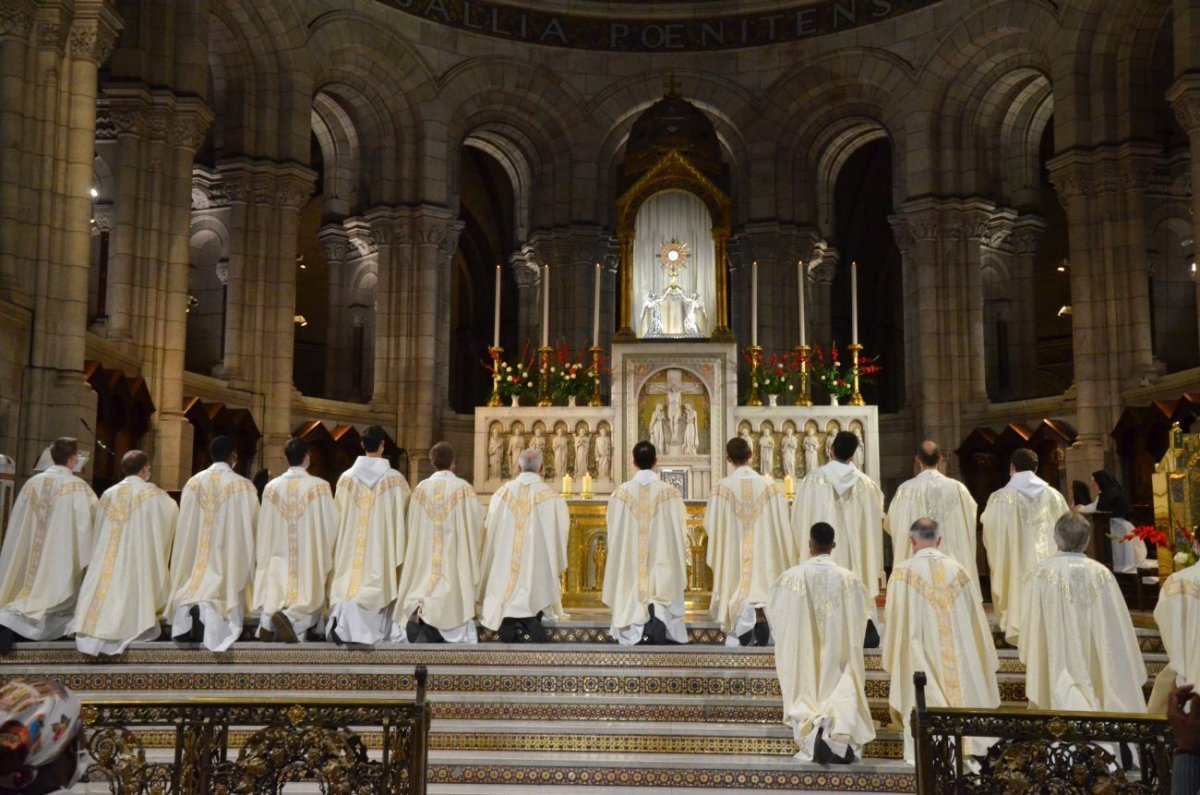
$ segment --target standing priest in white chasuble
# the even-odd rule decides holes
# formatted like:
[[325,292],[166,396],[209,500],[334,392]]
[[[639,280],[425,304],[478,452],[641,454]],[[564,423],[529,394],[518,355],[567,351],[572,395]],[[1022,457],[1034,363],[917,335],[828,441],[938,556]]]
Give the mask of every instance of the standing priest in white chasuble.
[[768,646],[770,632],[766,618],[762,611],[772,587],[781,574],[798,560],[795,537],[790,524],[786,496],[780,488],[749,466],[752,453],[745,438],[735,437],[726,444],[727,459],[735,468],[731,475],[721,480],[714,486],[706,508],[704,525],[708,533],[707,562],[713,572],[713,591],[710,609],[710,616],[721,623],[727,646],[748,645]]
[[[400,629],[414,623],[413,636],[417,635],[421,623],[433,627],[444,640],[451,642],[477,642],[474,618],[476,610],[476,591],[480,577],[479,561],[484,519],[484,511],[471,485],[454,473],[454,451],[447,442],[438,442],[429,450],[434,473],[414,489],[408,510],[406,547],[394,620]],[[397,639],[410,640],[405,632]]]
[[1111,570],[1084,554],[1092,536],[1092,525],[1086,517],[1077,513],[1064,513],[1057,521],[1052,534],[1059,552],[1031,569],[1025,578],[1018,652],[1026,670],[1026,693],[1031,709],[1118,712],[1146,712],[1146,702],[1142,690],[1148,676],[1130,616],[1119,586]]
[[308,474],[310,445],[305,440],[293,438],[284,445],[285,457],[290,466],[285,473],[269,482],[265,488],[257,526],[256,563],[252,612],[260,618],[259,638],[294,643],[302,639],[306,631],[320,624],[326,604],[326,596],[337,532],[337,512],[329,485],[325,480]]
[[987,551],[990,570],[991,599],[997,621],[1008,643],[1016,645],[1018,641],[1025,574],[1038,563],[1054,554],[1053,529],[1058,518],[1068,511],[1068,506],[1060,493],[1035,474],[1038,463],[1037,455],[1031,450],[1023,448],[1014,452],[1010,460],[1010,481],[1006,486],[992,494],[981,517],[984,545]]
[[[1192,565],[1170,575],[1162,585],[1154,616],[1168,659],[1168,668],[1164,670],[1163,678],[1170,677],[1170,681],[1162,686],[1167,689],[1186,684],[1200,686],[1200,565]],[[1200,541],[1193,540],[1193,548],[1200,555]],[[1151,708],[1152,713],[1165,711],[1165,707],[1157,710]],[[1156,685],[1156,694],[1160,688]]]
[[835,543],[835,529],[823,522],[812,526],[808,542],[810,559],[784,572],[775,585],[765,609],[775,638],[775,660],[783,701],[784,723],[792,728],[800,761],[848,763],[861,756],[863,746],[875,738],[875,727],[866,697],[863,639],[868,617],[866,588],[854,573],[836,564],[831,556]]
[[940,551],[963,566],[973,581],[978,585],[978,574],[976,561],[977,505],[965,485],[942,474],[938,468],[943,459],[938,447],[933,441],[925,441],[918,449],[915,460],[919,473],[913,478],[901,484],[892,499],[885,520],[885,528],[892,536],[893,564],[902,562],[913,554],[908,530],[917,519],[928,516],[938,522],[943,540]]
[[172,598],[166,614],[172,625],[172,636],[178,641],[202,642],[211,651],[226,651],[241,635],[248,593],[254,571],[255,527],[259,505],[257,493],[252,483],[234,471],[237,461],[234,440],[228,436],[218,436],[210,442],[209,450],[213,465],[189,479],[181,495],[179,518],[174,539],[171,578]]
[[[834,561],[857,574],[866,587],[871,601],[869,608],[874,615],[874,599],[880,592],[879,581],[883,571],[883,495],[878,485],[851,462],[860,442],[854,433],[840,430],[834,437],[831,448],[833,459],[805,477],[797,486],[792,513],[792,526],[796,538],[803,539],[814,523],[825,522],[834,527],[840,539],[833,553]],[[801,544],[800,560],[808,558],[807,546]]]
[[520,475],[505,484],[492,496],[487,513],[481,557],[481,575],[478,593],[480,622],[487,628],[498,631],[503,642],[531,641],[540,642],[546,639],[542,618],[544,614],[556,619],[562,617],[560,576],[567,566],[567,543],[569,531],[569,516],[566,503],[543,479],[543,455],[538,449],[525,449],[518,455],[517,464]]
[[[911,731],[911,715],[915,702],[914,672],[921,671],[927,673],[926,700],[930,706],[968,707],[974,709],[994,709],[1001,705],[996,676],[998,659],[987,618],[965,568],[938,550],[942,539],[937,523],[925,517],[916,521],[910,531],[914,555],[894,568],[888,587],[882,657],[882,668],[890,674],[889,705],[893,720],[904,724],[904,760],[914,762],[914,746]],[[979,754],[986,752],[987,741],[968,740],[968,753]]]
[[632,454],[637,471],[631,480],[619,486],[609,499],[607,511],[608,554],[603,583],[602,600],[612,611],[611,635],[622,645],[645,643],[686,643],[688,639],[684,618],[684,595],[686,587],[686,508],[678,489],[662,480],[654,469],[658,455],[653,444],[643,441],[635,445]]
[[72,627],[79,651],[92,656],[120,654],[134,640],[156,640],[161,632],[160,622],[171,595],[168,561],[178,513],[178,507],[168,494],[150,482],[149,457],[141,450],[131,450],[120,460],[125,479],[105,491],[100,500],[93,526],[94,554],[83,581]]
[[53,466],[26,481],[15,503],[0,552],[0,643],[0,654],[10,651],[15,635],[36,641],[57,639],[65,635],[73,616],[79,587],[92,553],[92,523],[98,500],[91,486],[72,473],[79,460],[76,439],[68,437],[56,439],[49,449]]
[[405,525],[410,489],[406,479],[382,456],[387,435],[379,425],[366,428],[361,440],[364,452],[338,480],[335,499],[338,517],[337,539],[335,543],[333,577],[330,589],[329,639],[339,644],[346,643],[372,645],[394,637],[392,618],[397,595],[398,571],[406,544]]

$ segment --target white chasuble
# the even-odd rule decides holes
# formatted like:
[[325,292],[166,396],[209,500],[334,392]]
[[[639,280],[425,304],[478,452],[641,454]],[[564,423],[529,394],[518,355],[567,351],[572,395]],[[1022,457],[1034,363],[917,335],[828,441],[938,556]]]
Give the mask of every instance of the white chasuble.
[[171,595],[168,561],[178,513],[177,505],[163,490],[133,474],[105,491],[100,500],[93,526],[94,554],[83,581],[72,627],[79,651],[93,656],[121,654],[132,641],[157,639],[161,631],[159,620],[164,613]]
[[72,619],[81,580],[92,554],[92,523],[98,500],[92,488],[64,466],[55,465],[27,481],[16,500],[0,552],[0,623],[19,635],[32,640],[54,640],[64,635]]
[[834,561],[855,573],[866,587],[870,601],[869,610],[874,614],[874,599],[880,592],[879,581],[883,571],[883,494],[877,484],[851,464],[833,460],[806,476],[797,486],[792,513],[792,522],[801,561],[809,559],[808,538],[813,523],[826,522],[834,528],[836,545],[832,554]]
[[187,633],[192,628],[191,607],[197,605],[204,627],[204,645],[212,651],[226,651],[240,635],[254,568],[255,527],[259,506],[256,489],[250,481],[234,472],[226,463],[218,462],[189,479],[182,492],[178,519],[171,558],[171,581],[172,597],[166,613],[176,635]]
[[[882,667],[890,676],[889,705],[894,720],[904,722],[905,760],[913,763],[914,747],[911,732],[911,714],[915,704],[914,672],[923,671],[927,674],[926,697],[928,705],[993,709],[1001,704],[996,677],[998,659],[986,615],[974,593],[969,575],[961,565],[934,548],[922,549],[894,568],[889,584],[885,611]],[[970,740],[971,753],[984,753],[989,742]]]
[[407,522],[408,540],[400,580],[399,599],[393,620],[400,627],[405,627],[414,610],[427,623],[439,630],[447,640],[475,641],[474,626],[477,587],[480,579],[480,553],[483,531],[484,511],[471,485],[447,469],[435,473],[416,487],[409,504]]
[[259,617],[262,624],[269,627],[273,613],[282,612],[291,623],[298,638],[302,640],[305,632],[320,621],[326,602],[326,594],[337,530],[337,513],[329,485],[325,480],[308,474],[303,467],[294,466],[265,486],[257,525],[256,564],[253,592],[252,612]]
[[931,518],[938,523],[943,540],[939,550],[961,564],[974,582],[979,583],[976,559],[977,547],[977,505],[965,485],[940,473],[935,469],[927,469],[899,486],[888,508],[884,526],[892,537],[893,563],[900,563],[912,555],[912,548],[909,531],[914,522],[921,518]]
[[686,509],[678,489],[660,479],[654,470],[639,470],[631,480],[619,486],[609,499],[607,510],[607,538],[608,552],[603,582],[602,601],[612,609],[611,633],[623,645],[635,644],[641,639],[642,629],[649,619],[649,605],[655,605],[655,615],[666,624],[668,638],[678,643],[687,643],[686,627],[683,621],[683,600],[687,583],[686,566]]
[[1130,616],[1114,575],[1106,566],[1079,553],[1059,553],[1030,569],[1025,579],[1018,653],[1026,668],[1026,694],[1031,708],[1046,710],[1125,712],[1145,713],[1146,703],[1142,690],[1148,676]]
[[392,638],[392,616],[398,591],[398,573],[406,544],[406,515],[410,493],[407,480],[382,457],[360,456],[338,480],[335,501],[338,518],[330,596],[330,627],[336,621],[337,635],[344,642],[371,645]]
[[1024,576],[1039,562],[1056,553],[1053,531],[1055,523],[1069,509],[1060,493],[1029,471],[1013,474],[1008,485],[992,494],[981,517],[983,542],[987,552],[990,571],[991,600],[997,621],[1008,643],[1016,645],[1018,641]]
[[713,593],[709,612],[712,618],[720,622],[728,641],[737,642],[737,637],[753,628],[755,621],[755,608],[763,606],[780,575],[798,560],[797,544],[788,517],[788,508],[784,491],[748,466],[741,466],[714,486],[706,508],[704,526],[708,533],[707,562],[713,572]]
[[800,761],[812,761],[817,731],[840,757],[846,745],[861,759],[863,746],[877,735],[865,693],[863,642],[868,614],[866,589],[856,575],[835,563],[829,555],[819,555],[784,572],[772,591],[765,608],[775,641],[775,662],[783,699],[784,723],[792,728]]
[[534,616],[541,612],[552,618],[562,618],[560,575],[566,569],[569,517],[566,502],[536,473],[525,472],[503,486],[492,496],[487,513],[481,555],[481,574],[478,592],[480,622],[489,629],[498,630],[505,617],[522,618]]
[[1191,684],[1200,686],[1200,565],[1194,565],[1170,575],[1162,586],[1154,615],[1168,659],[1170,669],[1175,673],[1178,684]]

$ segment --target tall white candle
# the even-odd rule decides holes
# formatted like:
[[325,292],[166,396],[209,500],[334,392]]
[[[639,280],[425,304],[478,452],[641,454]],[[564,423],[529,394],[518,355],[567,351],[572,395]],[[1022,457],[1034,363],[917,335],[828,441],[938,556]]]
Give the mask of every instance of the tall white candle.
[[797,263],[798,287],[799,321],[799,345],[804,346],[806,343],[806,317],[805,294],[805,265],[802,259]]
[[501,301],[501,289],[502,269],[500,264],[497,263],[495,277],[494,316],[493,341],[493,347],[500,348],[500,323]]
[[599,347],[600,323],[601,280],[601,266],[600,262],[595,262],[594,292],[593,313],[593,347]]
[[550,270],[548,265],[544,265],[542,275],[542,295],[543,299],[542,326],[542,347],[549,347],[549,276]]
[[758,318],[758,266],[757,261],[752,261],[752,268],[751,301],[751,342],[752,346],[757,346]]
[[858,286],[857,265],[856,261],[852,261],[851,268],[851,291],[852,313],[852,343],[857,344],[859,339],[858,330]]

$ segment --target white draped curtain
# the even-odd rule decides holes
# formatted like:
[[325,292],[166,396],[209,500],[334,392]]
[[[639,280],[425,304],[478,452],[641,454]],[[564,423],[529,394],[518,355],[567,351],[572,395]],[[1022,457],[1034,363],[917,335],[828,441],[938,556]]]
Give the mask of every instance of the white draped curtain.
[[[646,332],[647,320],[642,317],[642,308],[649,291],[661,296],[669,277],[657,258],[661,247],[672,240],[687,244],[689,255],[686,267],[679,272],[679,284],[688,297],[698,292],[705,309],[705,318],[697,317],[702,337],[711,335],[716,319],[716,273],[715,248],[712,236],[713,221],[708,208],[700,198],[686,191],[670,190],[654,194],[640,208],[636,217],[633,250],[633,277],[632,314],[636,335],[642,337]],[[667,332],[679,333],[683,330],[667,328]]]

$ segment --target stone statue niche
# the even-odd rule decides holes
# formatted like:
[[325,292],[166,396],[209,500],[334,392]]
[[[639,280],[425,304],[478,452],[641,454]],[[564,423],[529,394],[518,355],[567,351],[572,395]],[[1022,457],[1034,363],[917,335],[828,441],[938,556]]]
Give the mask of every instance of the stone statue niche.
[[709,392],[700,378],[690,371],[679,368],[666,368],[653,374],[644,382],[638,398],[638,438],[648,440],[655,446],[660,459],[683,459],[708,456],[711,446],[711,404]]

